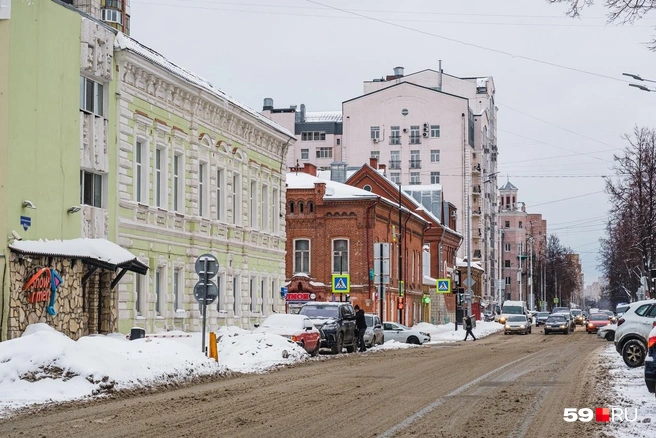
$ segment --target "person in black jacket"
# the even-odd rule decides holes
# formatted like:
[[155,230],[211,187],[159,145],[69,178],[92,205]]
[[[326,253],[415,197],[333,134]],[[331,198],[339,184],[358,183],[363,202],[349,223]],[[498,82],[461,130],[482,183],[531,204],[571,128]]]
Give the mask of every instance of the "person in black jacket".
[[465,342],[468,338],[470,334],[474,340],[472,341],[476,341],[476,337],[474,335],[472,331],[472,325],[471,316],[467,315],[464,320],[464,324],[466,331],[466,335],[464,340]]
[[367,326],[365,316],[365,312],[357,304],[354,308],[356,312],[355,316],[356,326],[358,333],[359,352],[365,352],[366,350],[364,340],[364,336]]

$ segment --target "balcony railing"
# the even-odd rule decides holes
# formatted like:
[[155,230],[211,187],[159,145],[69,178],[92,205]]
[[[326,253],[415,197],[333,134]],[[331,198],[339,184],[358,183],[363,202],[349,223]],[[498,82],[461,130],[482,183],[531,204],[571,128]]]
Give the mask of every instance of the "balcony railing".
[[480,163],[475,166],[473,166],[472,171],[474,173],[479,173],[481,172],[481,168]]
[[389,163],[389,168],[392,169],[400,169],[401,167],[401,161],[399,160],[391,160]]
[[399,136],[390,136],[389,139],[389,144],[392,145],[400,145],[401,143],[401,137]]
[[410,169],[420,169],[421,167],[421,160],[413,159],[411,160],[410,161]]
[[417,135],[418,136],[411,136],[410,139],[410,144],[421,144],[421,137]]

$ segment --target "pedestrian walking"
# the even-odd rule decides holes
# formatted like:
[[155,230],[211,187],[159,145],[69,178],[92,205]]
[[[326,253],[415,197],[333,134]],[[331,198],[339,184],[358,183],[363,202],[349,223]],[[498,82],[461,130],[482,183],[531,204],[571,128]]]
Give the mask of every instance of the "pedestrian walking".
[[465,342],[468,338],[470,334],[474,340],[472,341],[476,341],[476,337],[474,335],[472,331],[472,323],[471,316],[467,315],[464,320],[464,324],[466,331],[466,335],[464,340]]
[[357,332],[358,332],[358,337],[359,351],[362,352],[366,351],[364,340],[364,335],[366,331],[367,326],[365,316],[365,312],[357,304],[354,308],[356,311],[355,319]]

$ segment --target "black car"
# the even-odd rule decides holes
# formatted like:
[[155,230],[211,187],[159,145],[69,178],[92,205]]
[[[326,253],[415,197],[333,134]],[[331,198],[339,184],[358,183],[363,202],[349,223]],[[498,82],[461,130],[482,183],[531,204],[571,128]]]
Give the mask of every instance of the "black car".
[[546,321],[550,314],[547,312],[538,312],[536,318],[536,323],[535,321],[536,327],[539,327],[540,325],[544,325]]
[[570,323],[566,316],[562,315],[550,315],[545,322],[544,333],[547,334],[556,332],[557,333],[562,333],[566,335],[570,333]]
[[344,346],[349,353],[354,352],[357,346],[358,340],[356,335],[355,312],[350,302],[312,302],[304,305],[300,309],[299,314],[308,316],[321,333],[321,348],[329,348],[335,354],[341,353]]

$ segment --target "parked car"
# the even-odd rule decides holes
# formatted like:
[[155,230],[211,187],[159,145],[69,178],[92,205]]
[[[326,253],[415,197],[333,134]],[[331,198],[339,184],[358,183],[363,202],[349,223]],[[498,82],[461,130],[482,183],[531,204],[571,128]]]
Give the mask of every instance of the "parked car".
[[617,324],[608,324],[608,325],[601,327],[597,330],[597,336],[604,339],[608,341],[614,341],[616,329],[617,329]]
[[273,333],[284,337],[304,348],[311,356],[316,356],[320,350],[321,344],[321,335],[319,331],[313,324],[311,319],[307,316],[294,314],[280,314],[276,313],[269,316],[252,331],[255,333]]
[[357,346],[358,340],[355,334],[355,312],[350,302],[311,302],[303,305],[298,314],[308,316],[321,334],[321,348],[330,348],[333,354],[341,353],[344,346],[349,353],[354,352]]
[[569,322],[565,314],[551,314],[547,319],[545,323],[544,331],[545,335],[556,332],[557,333],[562,333],[566,335],[570,333],[570,327]]
[[616,307],[616,317],[619,318],[623,316],[623,315],[630,306],[630,304],[628,303],[618,303]]
[[645,379],[645,383],[650,393],[654,393],[656,390],[656,328],[653,328],[650,332],[648,336],[648,351],[647,356],[645,360],[645,369],[644,373]]
[[506,322],[504,326],[504,334],[509,335],[507,334],[516,333],[527,334],[531,333],[531,324],[526,316],[527,315],[509,315]]
[[608,326],[611,322],[608,317],[605,313],[596,313],[590,315],[586,325],[586,332],[590,334],[592,333],[596,333],[600,327]]
[[369,348],[376,345],[380,345],[384,343],[384,333],[380,319],[377,314],[365,313],[365,319],[367,326],[364,336],[365,347]]
[[647,351],[647,340],[654,323],[654,317],[656,317],[656,299],[650,299],[631,303],[629,308],[625,312],[623,316],[617,321],[617,326],[614,343],[617,351],[622,357],[626,365],[632,368],[642,366],[644,363]]
[[570,312],[572,315],[574,319],[576,325],[585,325],[585,318],[581,309],[572,309]]
[[569,313],[570,311],[571,310],[567,307],[554,307],[551,312],[552,314],[561,313]]
[[384,336],[386,340],[392,340],[403,343],[416,344],[420,345],[431,340],[430,334],[425,332],[409,328],[407,326],[394,322],[383,322]]
[[612,323],[616,323],[617,319],[615,315],[612,311],[608,310],[600,310],[600,313],[602,313],[606,314],[611,322]]
[[576,327],[576,324],[573,319],[571,314],[568,310],[567,312],[556,313],[552,313],[552,315],[561,315],[565,317],[566,318],[569,329],[570,333],[571,332],[575,331]]
[[539,327],[540,325],[544,325],[547,319],[550,314],[547,312],[538,312],[538,313],[536,317],[536,327]]

